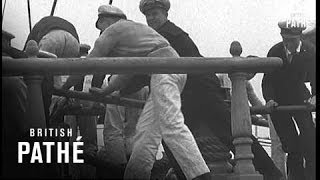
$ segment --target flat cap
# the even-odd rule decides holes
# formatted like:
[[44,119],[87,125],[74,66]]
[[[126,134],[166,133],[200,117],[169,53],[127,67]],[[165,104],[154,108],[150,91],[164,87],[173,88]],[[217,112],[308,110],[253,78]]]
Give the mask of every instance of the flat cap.
[[141,12],[142,12],[144,15],[146,11],[156,7],[158,7],[162,8],[167,11],[170,9],[170,1],[168,0],[141,0],[140,3],[139,7]]
[[127,18],[123,11],[117,7],[110,5],[101,5],[98,9],[98,15],[101,16],[114,16],[119,17],[124,19],[128,19]]
[[306,23],[305,21],[301,21],[293,19],[292,20],[288,19],[290,20],[280,21],[279,20],[278,25],[281,30],[280,34],[284,37],[294,37],[299,36],[303,33],[301,32],[306,29]]

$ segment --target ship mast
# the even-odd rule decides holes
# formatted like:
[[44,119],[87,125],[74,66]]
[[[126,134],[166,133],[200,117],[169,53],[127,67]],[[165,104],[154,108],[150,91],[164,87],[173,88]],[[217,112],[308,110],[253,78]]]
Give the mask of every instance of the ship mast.
[[30,1],[28,0],[27,1],[28,14],[29,24],[29,29],[31,33],[32,26],[31,23],[31,18],[30,5]]
[[54,0],[51,11],[50,16],[53,16],[54,14],[55,9],[57,1],[58,0]]

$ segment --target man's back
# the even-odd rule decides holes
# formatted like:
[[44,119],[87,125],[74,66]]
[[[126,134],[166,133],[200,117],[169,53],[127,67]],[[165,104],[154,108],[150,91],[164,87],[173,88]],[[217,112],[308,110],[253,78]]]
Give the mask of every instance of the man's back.
[[163,24],[157,31],[158,32],[169,41],[171,45],[178,53],[181,57],[201,57],[201,55],[197,47],[187,33],[170,21],[169,20]]
[[[54,54],[60,57],[79,57],[79,38],[76,30],[73,24],[62,18],[54,16],[48,16],[43,18],[38,22],[36,24],[33,28],[28,36],[27,41],[31,40],[35,40],[39,45],[40,50],[46,51]],[[42,93],[43,97],[46,120],[49,121],[49,107],[51,103],[52,92],[54,84],[59,87],[63,84],[60,76],[47,75],[42,82]]]
[[[95,43],[95,48],[99,50],[99,57],[146,57],[150,53],[160,48],[170,46],[169,42],[163,37],[158,33],[150,27],[143,24],[128,20],[121,19],[110,26],[103,31],[100,36]],[[132,80],[133,83],[122,90],[123,94],[121,95],[132,93],[140,89],[144,86],[149,84],[150,77],[146,76],[140,76],[135,78],[141,84],[137,85],[135,80]],[[92,86],[96,87],[100,87],[105,76],[104,74],[95,74],[92,81]]]
[[106,29],[101,35],[98,39],[104,40],[111,37],[114,37],[113,40],[116,43],[113,47],[110,52],[107,56],[134,57],[140,57],[147,56],[151,52],[157,48],[169,46],[169,42],[159,34],[151,28],[147,26],[140,23],[135,22],[126,20],[120,20]]
[[[202,108],[197,104],[206,102],[209,106],[211,98],[207,98],[210,96],[214,99],[219,99],[219,103],[223,103],[223,99],[224,95],[220,85],[220,81],[215,74],[205,73],[207,74],[188,74],[186,84],[182,94],[184,114],[189,114],[190,112],[198,114],[195,117],[199,117],[200,114],[195,109]],[[171,46],[176,50],[181,57],[202,57],[197,47],[187,33],[173,23],[168,20],[168,21],[161,26],[157,31],[170,42]],[[190,117],[186,117],[187,121]]]

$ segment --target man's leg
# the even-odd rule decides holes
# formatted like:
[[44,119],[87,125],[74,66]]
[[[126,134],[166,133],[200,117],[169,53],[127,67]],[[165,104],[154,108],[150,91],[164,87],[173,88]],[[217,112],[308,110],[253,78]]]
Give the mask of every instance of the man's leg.
[[105,159],[105,160],[110,161],[116,164],[123,164],[127,163],[127,161],[125,149],[125,144],[123,135],[124,123],[125,107],[109,104],[106,107],[103,136],[104,138],[104,147],[101,151]]
[[253,164],[254,165],[256,170],[260,172],[264,177],[264,180],[278,180],[283,176],[279,169],[277,168],[272,160],[265,150],[258,141],[257,138],[252,135],[251,137],[253,141],[252,147],[252,151],[254,155]]
[[[215,94],[207,97],[211,97],[210,101],[200,101],[196,99],[192,100],[188,100],[193,103],[185,104],[183,111],[186,118],[186,124],[192,128],[194,121],[201,121],[208,126],[217,137],[234,153],[235,151],[234,147],[232,143],[231,124],[231,113],[227,105],[217,96],[219,96]],[[253,163],[255,167],[265,178],[274,179],[279,179],[282,175],[279,169],[275,165],[272,160],[254,136],[252,136],[253,142],[252,149],[254,156]],[[176,173],[181,179],[184,178],[180,167],[176,165],[176,161],[168,148],[164,145],[165,150],[174,168]],[[195,111],[198,107],[202,107],[200,111]],[[203,104],[203,102],[211,102],[208,104]]]
[[[79,127],[80,133],[82,137],[82,141],[84,142],[84,153],[88,155],[93,157],[96,156],[98,150],[97,141],[97,129],[96,116],[77,116],[77,123]],[[90,178],[88,179],[96,178],[96,167],[93,166],[89,164],[78,164],[78,166],[80,173],[80,177],[78,178]]]
[[270,134],[271,142],[271,157],[274,162],[281,172],[283,176],[283,179],[287,179],[286,162],[286,153],[283,151],[281,142],[279,137],[276,132],[273,124],[269,115],[268,116],[267,120],[268,120]]
[[311,180],[315,179],[315,174],[316,174],[315,170],[316,164],[316,149],[315,144],[316,146],[315,135],[315,125],[312,119],[312,117],[311,113],[307,112],[300,112],[294,114],[295,121],[296,121],[300,132],[299,139],[300,144],[303,148],[301,149],[306,162],[305,167],[305,173],[306,179]]
[[[125,107],[125,111],[124,128],[123,132],[125,144],[125,148],[127,159],[129,160],[133,147],[134,140],[134,136],[136,132],[136,129],[137,123],[142,111],[142,109],[129,107]],[[126,98],[130,98],[140,100],[147,100],[148,96],[148,88],[146,87],[142,88],[142,89],[135,93],[130,94],[125,96]]]
[[304,173],[303,160],[303,156],[301,152],[301,145],[299,142],[298,132],[297,131],[291,115],[287,113],[279,112],[275,112],[271,114],[271,119],[277,133],[281,141],[283,150],[288,153],[287,160],[287,170],[289,178],[293,180],[304,180],[305,178]]
[[137,124],[136,129],[136,133],[134,137],[134,142],[132,152],[128,163],[125,170],[124,179],[150,179],[151,174],[151,170],[155,161],[156,155],[161,139],[159,120],[155,118],[154,113],[153,103],[150,95],[145,105]]
[[181,180],[185,180],[186,178],[183,172],[174,156],[169,148],[163,140],[162,139],[162,143],[165,153],[167,156],[169,160],[170,164],[174,170],[174,172],[177,177],[177,179]]
[[186,79],[186,75],[178,74],[157,74],[151,76],[151,94],[154,104],[155,117],[160,121],[160,129],[163,139],[171,151],[188,179],[192,179],[202,175],[210,172],[210,171],[203,158],[201,154],[193,136],[191,132],[188,128],[184,123],[184,119],[183,115],[181,111],[181,101],[180,94],[184,86]]
[[[97,146],[97,125],[96,121],[97,117],[95,116],[78,116],[77,119],[80,131],[80,134],[84,143],[84,146],[87,151],[88,154],[89,152],[92,156],[93,155],[97,152],[98,147]],[[92,153],[94,154],[91,154]]]

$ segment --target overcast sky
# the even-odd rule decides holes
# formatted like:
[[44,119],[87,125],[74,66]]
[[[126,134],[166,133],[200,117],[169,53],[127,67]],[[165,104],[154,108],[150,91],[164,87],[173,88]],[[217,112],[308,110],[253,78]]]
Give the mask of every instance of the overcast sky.
[[[187,32],[197,45],[203,56],[210,57],[230,57],[229,50],[230,43],[235,40],[239,41],[243,48],[243,56],[251,55],[266,56],[267,52],[273,45],[281,40],[277,24],[279,20],[289,17],[291,12],[298,11],[303,12],[310,23],[315,22],[315,0],[171,0],[171,8],[169,11],[169,19]],[[64,18],[74,24],[78,32],[81,43],[86,43],[93,46],[95,40],[98,36],[99,32],[95,27],[95,23],[97,19],[97,10],[100,5],[108,3],[110,0],[58,0],[55,12],[55,15]],[[27,0],[6,0],[6,3],[2,28],[7,31],[15,35],[16,38],[12,40],[12,46],[17,48],[22,49],[29,32],[27,6]],[[139,0],[113,0],[113,5],[117,6],[124,11],[129,19],[139,22],[145,23],[145,19],[143,15],[139,10]],[[43,17],[50,15],[53,0],[30,0],[31,8],[32,26]],[[260,85],[262,75],[258,75],[252,81],[255,88],[259,96],[262,97]],[[4,0],[2,0],[2,8],[4,4]]]

